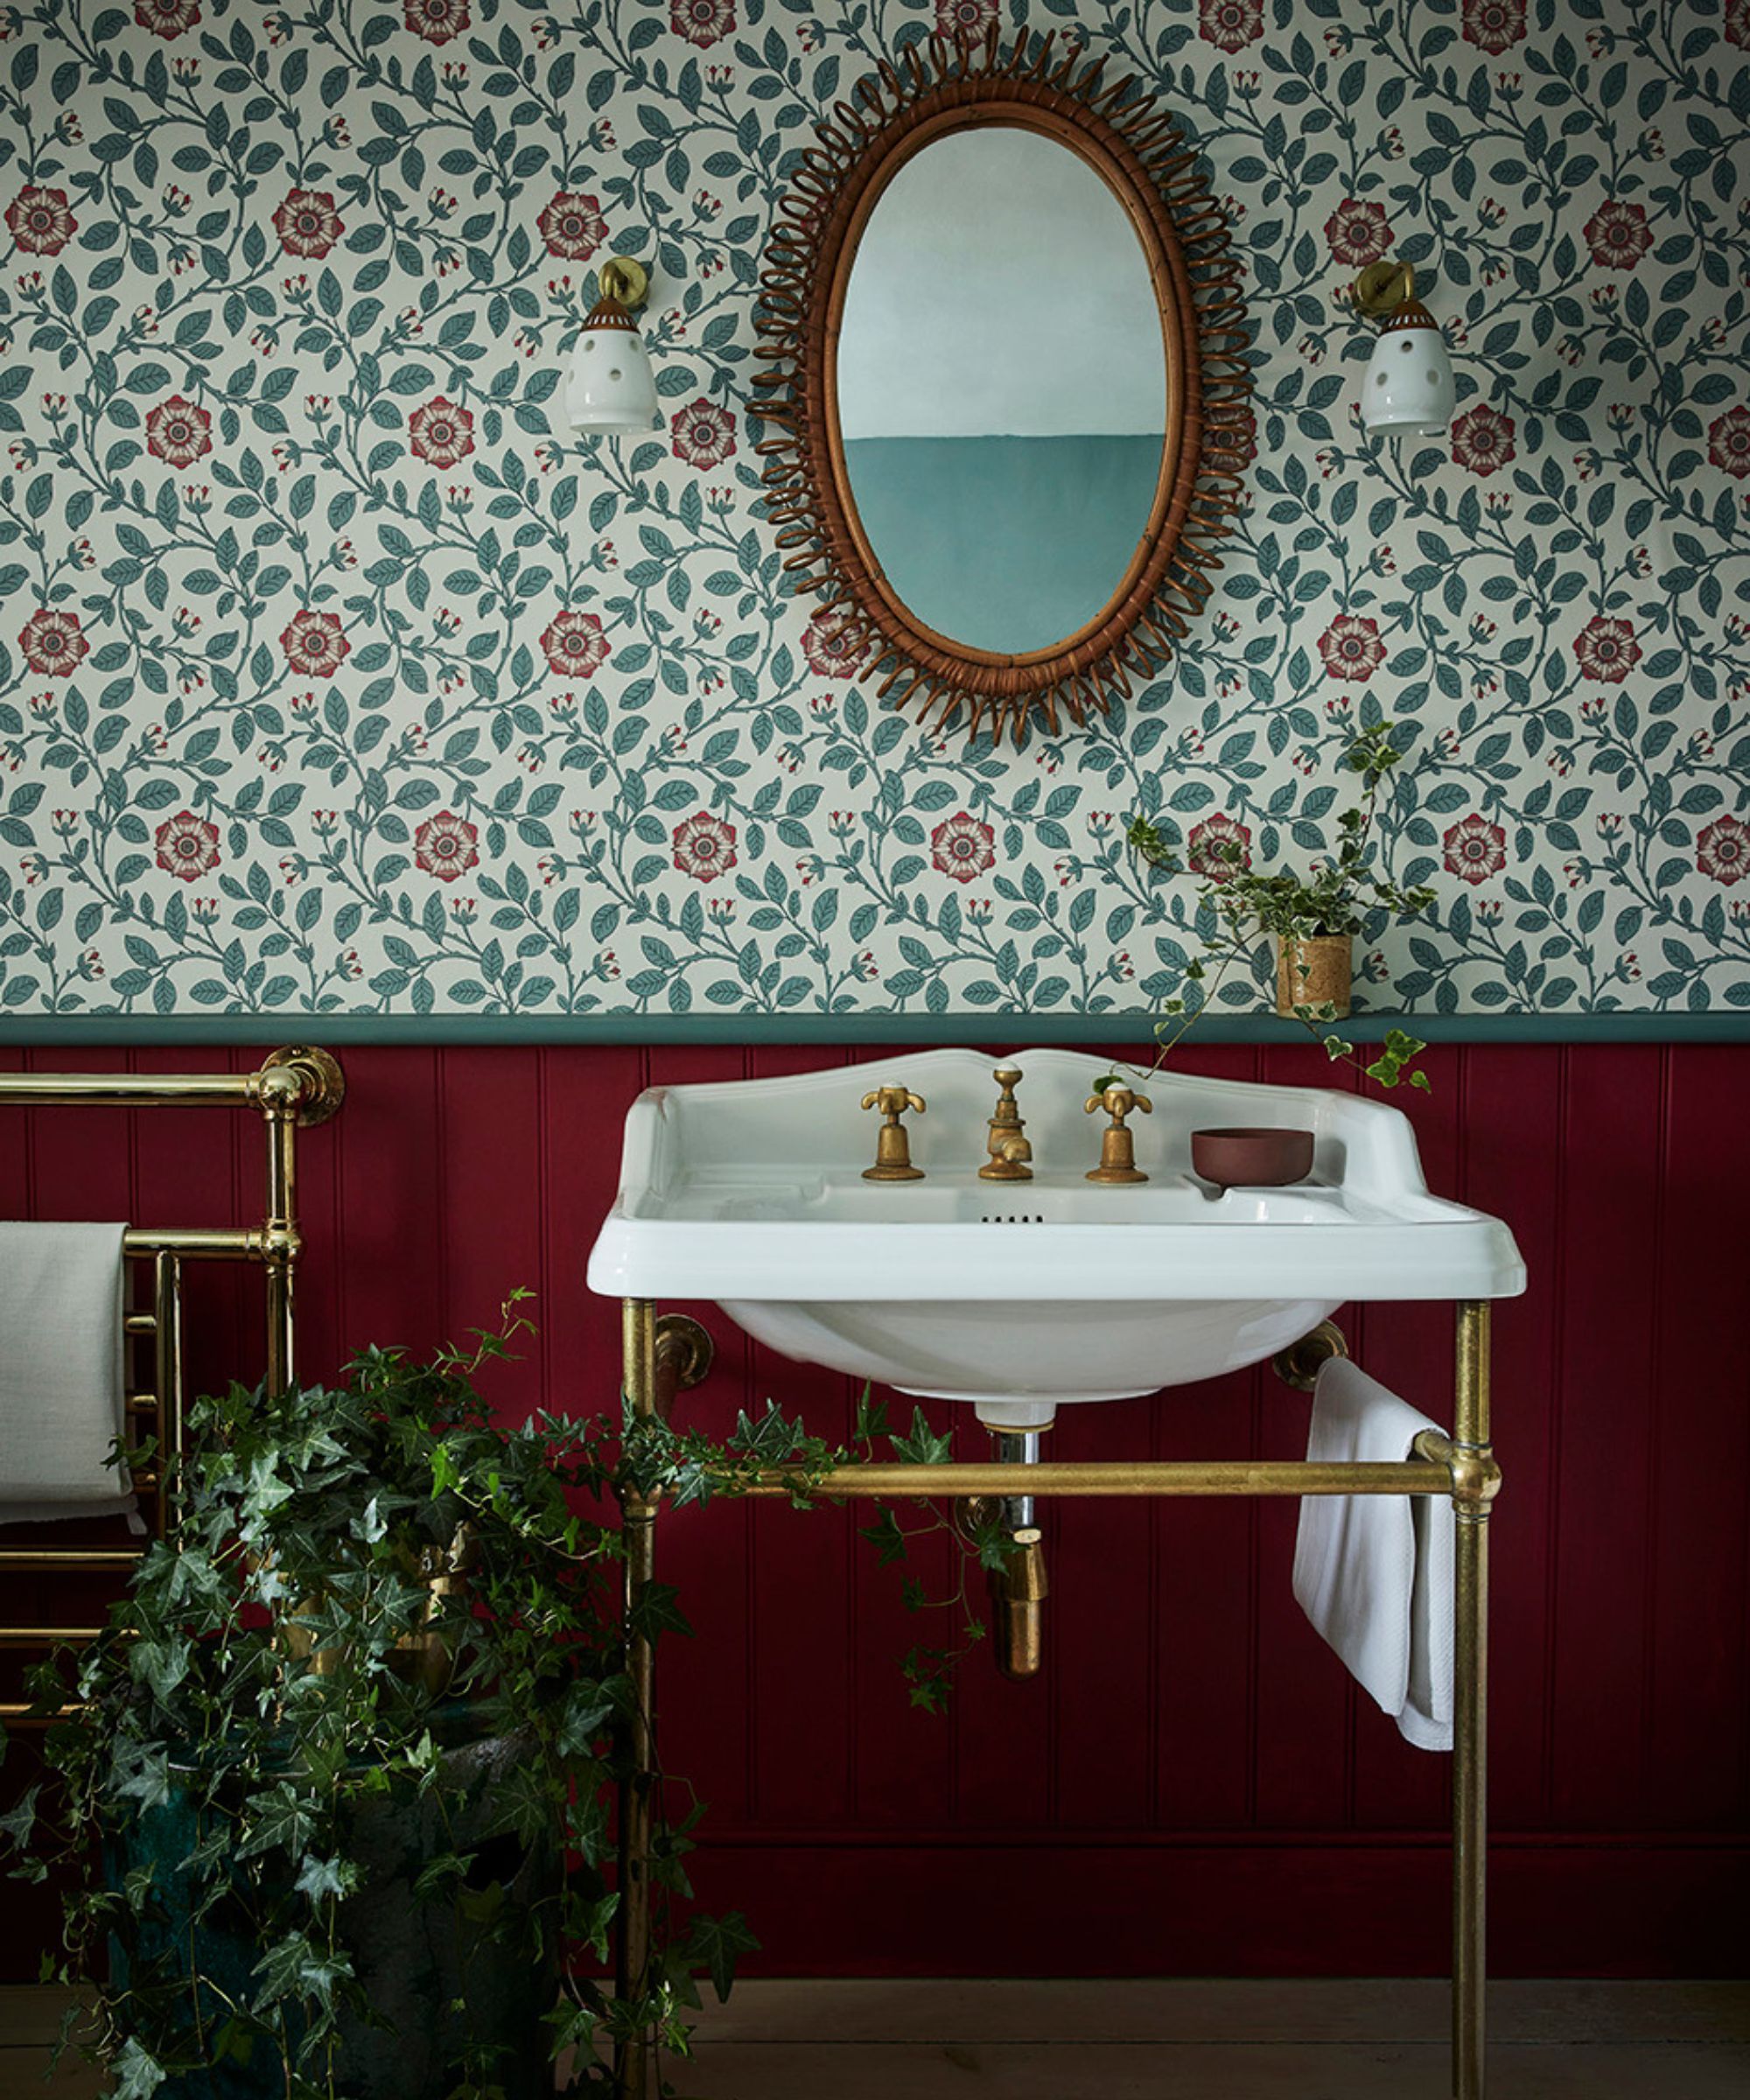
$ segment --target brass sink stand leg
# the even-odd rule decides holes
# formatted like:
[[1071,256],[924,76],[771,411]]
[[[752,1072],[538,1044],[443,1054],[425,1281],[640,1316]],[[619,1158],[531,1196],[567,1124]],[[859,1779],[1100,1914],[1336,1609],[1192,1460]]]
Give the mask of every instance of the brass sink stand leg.
[[1489,1374],[1490,1306],[1487,1301],[1466,1301],[1457,1311],[1456,1404],[1453,1460],[1455,1543],[1455,1652],[1454,1681],[1452,2078],[1453,2100],[1481,2100],[1485,2086],[1486,1993],[1487,1760],[1489,1516],[1491,1501],[1499,1483],[1491,1446]]
[[[616,1926],[616,1995],[624,2005],[645,1995],[652,1938],[651,1835],[654,1807],[654,1659],[652,1642],[638,1627],[638,1610],[654,1576],[655,1506],[629,1496],[623,1499],[625,1653],[633,1702],[627,1746],[631,1771],[620,1786],[618,1841],[620,1900]],[[637,1415],[667,1417],[677,1391],[700,1383],[710,1369],[714,1347],[700,1324],[680,1313],[658,1316],[652,1300],[622,1300],[623,1390],[627,1406]],[[654,2056],[648,2026],[617,2046],[614,2087],[620,2100],[648,2100],[654,2090]]]

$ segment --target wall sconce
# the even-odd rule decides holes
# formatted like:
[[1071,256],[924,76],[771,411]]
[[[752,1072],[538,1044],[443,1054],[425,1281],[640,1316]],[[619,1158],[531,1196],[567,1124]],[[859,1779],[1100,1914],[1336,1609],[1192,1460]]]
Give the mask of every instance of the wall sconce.
[[1438,323],[1414,295],[1413,270],[1406,263],[1382,261],[1367,266],[1355,279],[1352,294],[1357,312],[1380,322],[1380,331],[1363,382],[1360,406],[1362,426],[1371,434],[1438,436],[1446,430],[1456,406],[1455,383],[1445,340]]
[[618,256],[603,264],[598,276],[599,298],[585,320],[574,347],[565,399],[567,418],[573,430],[601,435],[643,434],[652,430],[660,411],[649,359],[632,312],[644,304],[648,288],[648,274],[640,263]]

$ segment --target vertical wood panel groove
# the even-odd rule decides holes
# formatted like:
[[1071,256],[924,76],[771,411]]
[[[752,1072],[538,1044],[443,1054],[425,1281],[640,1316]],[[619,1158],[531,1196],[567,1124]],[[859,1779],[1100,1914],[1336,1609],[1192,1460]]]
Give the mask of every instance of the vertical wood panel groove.
[[1672,1049],[1668,1044],[1660,1052],[1656,1157],[1658,1162],[1648,1290],[1649,1367],[1642,1431],[1644,1558],[1641,1578],[1644,1610],[1641,1641],[1639,1746],[1642,1785],[1645,1788],[1652,1766],[1656,1713],[1656,1626],[1659,1560],[1657,1544],[1660,1509],[1660,1440],[1658,1432],[1666,1398],[1663,1299],[1666,1274],[1668,1192],[1672,1166],[1671,1088],[1673,1073]]
[[[1550,1291],[1556,1311],[1551,1349],[1549,1405],[1549,1473],[1544,1516],[1546,1545],[1544,1561],[1544,1683],[1553,1687],[1558,1651],[1560,1606],[1561,1485],[1564,1413],[1567,1320],[1566,1283],[1567,1161],[1572,1137],[1572,1060],[1565,1044],[1558,1050],[1557,1150],[1554,1195],[1557,1236]],[[1547,1827],[1552,1816],[1555,1794],[1556,1704],[1552,1696],[1545,1699],[1539,1789],[1543,1821]]]

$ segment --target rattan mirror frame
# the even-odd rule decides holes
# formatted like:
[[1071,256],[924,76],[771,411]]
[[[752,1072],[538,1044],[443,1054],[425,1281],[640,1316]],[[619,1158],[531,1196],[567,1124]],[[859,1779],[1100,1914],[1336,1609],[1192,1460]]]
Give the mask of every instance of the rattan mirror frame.
[[[1035,723],[1052,734],[1085,720],[1160,669],[1208,598],[1218,543],[1244,498],[1242,469],[1250,450],[1248,328],[1237,259],[1194,148],[1131,78],[1103,86],[1104,62],[1043,35],[1004,51],[998,25],[979,42],[921,38],[866,76],[818,127],[780,199],[759,290],[760,356],[751,412],[776,429],[760,438],[767,505],[788,582],[835,624],[836,654],[930,723],[1021,743]],[[1009,656],[960,645],[920,622],[889,586],[867,542],[851,496],[836,414],[836,341],[846,287],[862,229],[895,172],[928,143],[951,131],[994,123],[1020,125],[1051,136],[1082,156],[1107,182],[1139,233],[1160,312],[1167,380],[1166,438],[1152,511],[1136,557],[1106,607],[1080,631],[1047,648]],[[1044,285],[1041,298],[1074,298],[1074,285]],[[953,287],[922,286],[920,298],[952,298]]]

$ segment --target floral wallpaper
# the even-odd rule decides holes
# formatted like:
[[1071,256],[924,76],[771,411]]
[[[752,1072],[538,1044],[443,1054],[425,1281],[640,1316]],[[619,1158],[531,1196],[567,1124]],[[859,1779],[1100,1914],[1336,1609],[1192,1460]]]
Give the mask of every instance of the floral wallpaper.
[[[1036,0],[1004,18],[1078,38],[1166,96],[1207,151],[1247,257],[1257,341],[1250,500],[1208,612],[1169,674],[1091,730],[1001,752],[928,735],[877,703],[830,625],[785,594],[746,418],[761,243],[809,123],[883,53],[941,22],[981,29],[997,0],[13,0],[0,27],[0,1014],[288,1011],[532,1014],[1134,1010],[1175,993],[1194,942],[1186,887],[1140,873],[1121,844],[1127,813],[1148,811],[1195,857],[1224,837],[1264,867],[1331,847],[1347,741],[1384,711],[1404,747],[1381,835],[1393,876],[1439,892],[1424,926],[1368,931],[1361,997],[1375,1009],[1550,1013],[1750,1006],[1750,0]],[[1443,441],[1369,442],[1353,416],[1367,339],[1340,300],[1356,266],[1391,250],[1410,260],[1454,348],[1460,412]],[[566,352],[612,250],[653,266],[650,340],[667,420],[645,442],[576,441],[556,412]]]

